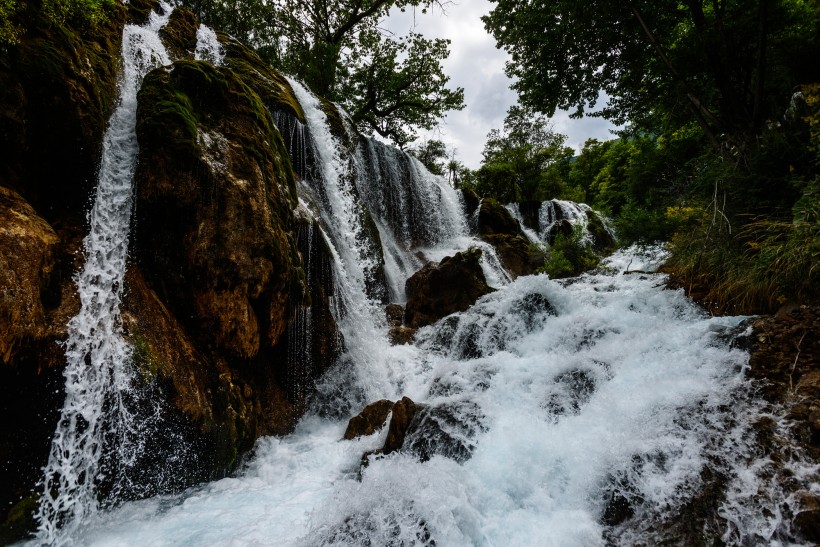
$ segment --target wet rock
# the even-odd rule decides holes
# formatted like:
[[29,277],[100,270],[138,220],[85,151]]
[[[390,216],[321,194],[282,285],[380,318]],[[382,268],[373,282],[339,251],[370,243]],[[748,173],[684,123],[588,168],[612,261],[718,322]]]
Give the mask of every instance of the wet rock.
[[404,315],[404,307],[399,304],[392,303],[394,304],[388,304],[385,308],[385,313],[387,321],[389,326],[393,327],[397,327],[401,326],[403,321]]
[[381,400],[368,405],[357,415],[351,418],[349,422],[343,437],[347,441],[359,436],[365,436],[373,434],[384,425],[394,405],[393,401],[387,400]]
[[592,239],[592,246],[595,251],[601,254],[607,254],[613,252],[617,247],[617,242],[610,232],[605,227],[600,217],[596,212],[590,210],[586,212],[588,220],[586,228]]
[[385,443],[380,453],[389,454],[402,448],[404,444],[410,425],[415,415],[424,407],[415,403],[409,398],[405,396],[399,401],[395,403],[392,409],[392,414]]
[[391,345],[406,345],[414,343],[417,329],[406,327],[398,326],[396,327],[392,327],[388,332],[388,338]]
[[484,240],[493,245],[504,268],[514,279],[521,276],[534,274],[540,268],[544,266],[547,254],[543,249],[520,236],[515,236],[504,234],[483,236]]
[[561,219],[553,223],[546,235],[546,239],[548,244],[552,245],[558,235],[561,235],[565,237],[570,237],[573,232],[573,225],[569,220]]
[[497,201],[491,198],[485,198],[481,200],[478,217],[478,231],[481,236],[486,236],[498,234],[517,235],[523,236],[519,222],[515,220],[507,209]]
[[813,542],[820,542],[820,510],[801,511],[793,518],[793,526],[798,536],[802,539]]
[[459,191],[461,191],[463,199],[465,216],[469,217],[477,210],[481,202],[481,198],[472,190],[467,188],[463,188]]
[[537,232],[540,232],[541,228],[540,223],[540,214],[542,202],[538,201],[524,201],[518,203],[518,205],[524,225],[528,228]]
[[106,16],[92,32],[70,21],[56,23],[37,4],[26,10],[25,32],[20,34],[20,43],[12,47],[0,48],[0,148],[4,153],[0,164],[0,179],[3,185],[17,192],[51,225],[58,219],[84,225],[88,199],[94,187],[103,135],[117,96],[117,83],[122,32],[128,10],[124,3],[112,2],[101,5]]
[[430,324],[452,313],[466,310],[480,297],[494,290],[487,285],[480,263],[481,251],[475,247],[465,252],[457,253],[452,257],[446,257],[439,263],[429,263],[407,280],[406,289],[408,300],[405,312],[405,325],[416,328]]
[[469,459],[475,447],[474,438],[478,433],[487,430],[483,424],[484,416],[479,406],[472,402],[465,401],[425,407],[416,413],[408,429],[402,449],[418,456],[421,461],[426,461],[435,455],[443,456],[461,463]]
[[173,59],[178,59],[193,55],[195,51],[197,42],[197,34],[199,22],[196,16],[188,9],[178,7],[173,10],[170,16],[167,24],[159,31],[159,35],[169,53]]

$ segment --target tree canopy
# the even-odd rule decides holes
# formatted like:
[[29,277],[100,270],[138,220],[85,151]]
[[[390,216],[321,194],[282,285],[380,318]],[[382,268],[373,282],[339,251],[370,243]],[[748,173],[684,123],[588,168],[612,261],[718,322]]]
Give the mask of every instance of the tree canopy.
[[618,123],[653,129],[660,125],[680,126],[686,120],[697,121],[708,140],[717,148],[759,133],[767,120],[785,110],[796,85],[812,81],[820,51],[820,12],[815,1],[793,0],[658,0],[608,0],[593,3],[570,0],[492,0],[497,6],[483,19],[488,30],[512,57],[506,68],[523,103],[552,116],[556,109],[574,109],[577,117],[595,104],[602,90],[609,96],[609,103],[598,114]]
[[186,0],[186,4],[206,22],[250,44],[275,66],[301,79],[316,93],[342,104],[362,131],[379,133],[402,147],[416,138],[417,129],[431,129],[447,111],[464,108],[463,89],[448,89],[449,77],[444,74],[441,63],[449,54],[449,40],[427,39],[415,32],[397,37],[385,31],[381,25],[391,9],[443,9],[446,2],[438,0]]
[[550,176],[550,167],[563,158],[572,156],[572,151],[563,147],[566,137],[554,131],[549,121],[545,116],[536,114],[530,109],[515,105],[508,110],[503,129],[494,129],[489,132],[483,153],[482,165],[477,174],[477,192],[494,197],[504,202],[553,198],[561,190],[555,185],[560,183]]

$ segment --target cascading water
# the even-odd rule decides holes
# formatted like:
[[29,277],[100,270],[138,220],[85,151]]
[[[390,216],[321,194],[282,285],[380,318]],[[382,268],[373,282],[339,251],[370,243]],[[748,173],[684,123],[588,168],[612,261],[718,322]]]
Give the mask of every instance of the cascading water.
[[65,542],[81,523],[97,512],[97,483],[106,480],[101,462],[105,436],[114,436],[120,444],[119,452],[125,459],[138,453],[139,434],[130,422],[130,412],[125,403],[133,379],[130,367],[131,351],[121,334],[119,307],[126,265],[132,203],[132,182],[138,150],[135,133],[137,93],[144,77],[152,68],[171,62],[157,33],[166,24],[171,11],[169,5],[163,5],[164,15],[153,13],[145,26],[126,25],[122,42],[123,72],[121,79],[119,103],[111,118],[105,135],[95,202],[89,216],[90,231],[84,242],[85,266],[76,279],[82,310],[68,323],[68,339],[66,343],[65,400],[53,441],[43,483],[44,490],[37,515],[39,523],[38,541],[51,544]]
[[[297,82],[291,82],[305,113],[307,128],[278,114],[277,121],[301,179],[298,242],[311,284],[315,282],[314,248],[326,245],[331,260],[334,314],[345,341],[345,353],[321,381],[313,405],[292,435],[260,439],[253,457],[237,475],[177,494],[128,503],[92,521],[78,538],[87,545],[557,545],[654,544],[681,540],[673,525],[687,521],[688,508],[710,477],[719,477],[725,493],[714,502],[723,527],[716,534],[727,544],[773,543],[790,534],[781,518],[782,489],[766,481],[768,463],[751,447],[752,424],[762,412],[743,373],[748,356],[729,342],[742,318],[710,318],[680,292],[667,290],[661,274],[621,275],[628,268],[650,272],[662,259],[662,252],[635,255],[636,249],[614,255],[597,274],[555,282],[544,275],[507,280],[498,272],[497,291],[481,298],[473,307],[418,331],[416,345],[389,346],[379,303],[369,290],[381,260],[372,254],[373,234],[367,230],[364,212],[371,214],[381,240],[390,299],[400,299],[402,282],[423,259],[437,259],[477,243],[469,236],[457,193],[421,171],[416,161],[371,141],[359,140],[356,162],[345,159],[350,152],[330,129],[320,102]],[[349,417],[368,402],[408,396],[422,406],[399,453],[370,457],[362,468],[362,455],[383,446],[388,429],[349,441],[340,440]],[[288,367],[310,364],[307,352],[314,317],[305,307],[288,336],[296,351]],[[539,224],[539,236],[560,217],[584,222],[585,206],[547,201],[540,208],[553,216]],[[795,460],[793,476],[809,482],[811,474]],[[766,491],[762,500],[749,493]]]
[[222,66],[224,57],[224,49],[218,40],[215,31],[203,24],[198,27],[197,34],[197,40],[194,56],[195,60],[201,60],[209,62],[215,66]]
[[[387,431],[349,441],[340,440],[346,422],[308,416],[291,436],[259,440],[255,457],[238,476],[206,485],[178,498],[157,498],[131,504],[113,513],[82,538],[89,545],[263,544],[298,545],[556,545],[655,544],[682,536],[666,535],[684,516],[707,477],[722,477],[733,486],[715,504],[728,523],[716,534],[729,544],[772,543],[785,532],[776,485],[766,498],[749,499],[748,481],[765,481],[765,464],[759,466],[750,440],[751,422],[760,415],[743,374],[747,354],[731,347],[728,336],[743,318],[710,318],[679,291],[666,290],[662,275],[620,275],[628,265],[649,272],[658,258],[621,253],[606,262],[611,271],[556,283],[543,276],[521,277],[503,289],[482,298],[476,306],[420,331],[417,345],[404,347],[404,367],[395,371],[380,395],[394,399],[397,391],[426,406],[400,453],[370,458],[367,467],[360,470],[361,455],[382,445]],[[806,480],[806,473],[795,467],[795,476]],[[749,421],[737,418],[740,409]]]

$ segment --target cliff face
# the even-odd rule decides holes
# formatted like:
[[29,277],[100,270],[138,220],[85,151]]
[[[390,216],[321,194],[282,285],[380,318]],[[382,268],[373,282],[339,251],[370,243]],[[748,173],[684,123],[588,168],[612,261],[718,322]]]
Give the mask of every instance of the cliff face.
[[[219,37],[226,54],[223,67],[193,60],[198,22],[191,12],[176,10],[161,35],[175,62],[148,75],[140,92],[137,127],[140,152],[136,177],[132,248],[122,306],[123,328],[143,377],[161,393],[166,421],[183,429],[182,439],[199,453],[189,481],[217,476],[231,469],[259,435],[287,433],[304,410],[312,379],[333,362],[342,345],[329,305],[332,284],[327,247],[306,239],[301,249],[297,236],[312,222],[295,216],[297,205],[294,174],[273,116],[279,111],[300,119],[304,116],[286,81],[245,47],[224,35]],[[107,22],[91,33],[66,25],[49,25],[40,17],[18,45],[0,53],[0,142],[8,159],[0,167],[0,393],[5,417],[0,428],[0,522],[21,498],[30,501],[47,456],[62,399],[65,327],[79,305],[72,277],[82,264],[82,238],[87,230],[85,216],[94,185],[103,132],[115,102],[123,24],[145,20],[151,3],[112,6]],[[308,308],[325,334],[309,348],[311,370],[295,370],[286,357],[301,341],[292,332]],[[157,457],[179,448],[156,443]],[[306,280],[317,279],[312,292]]]

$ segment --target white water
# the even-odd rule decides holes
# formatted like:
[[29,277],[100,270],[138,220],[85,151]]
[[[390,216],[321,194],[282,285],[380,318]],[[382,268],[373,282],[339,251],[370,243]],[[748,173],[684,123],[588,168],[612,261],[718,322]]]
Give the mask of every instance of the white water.
[[105,134],[95,202],[89,216],[90,232],[84,241],[85,266],[76,279],[82,310],[68,323],[68,339],[66,343],[65,400],[53,442],[43,482],[44,493],[38,511],[38,541],[51,544],[67,543],[80,524],[93,516],[97,510],[96,483],[104,478],[101,460],[105,435],[116,437],[121,458],[134,457],[139,450],[140,439],[124,401],[131,386],[130,349],[122,337],[119,310],[120,299],[126,265],[132,202],[132,182],[138,150],[135,133],[137,92],[146,73],[157,66],[169,63],[169,59],[157,33],[170,16],[170,6],[163,5],[165,15],[152,14],[145,27],[125,26],[122,44],[123,72],[120,84],[120,98]]
[[[352,441],[340,441],[346,422],[306,417],[292,436],[260,439],[255,455],[239,475],[202,486],[177,497],[156,498],[132,503],[99,518],[79,539],[89,545],[425,545],[533,545],[577,546],[604,545],[602,517],[608,499],[616,491],[635,502],[639,523],[661,521],[676,510],[699,484],[703,467],[721,459],[739,468],[746,423],[731,425],[725,408],[743,404],[745,353],[731,348],[719,335],[742,318],[710,318],[678,291],[665,290],[663,275],[619,275],[629,261],[648,269],[657,257],[631,258],[621,254],[608,261],[615,273],[596,275],[558,284],[542,276],[523,277],[479,301],[474,308],[420,331],[418,346],[404,347],[404,363],[372,398],[406,395],[445,412],[431,421],[439,427],[426,437],[433,457],[422,463],[412,451],[372,460],[357,481],[360,455],[382,445],[386,431]],[[423,437],[410,437],[405,446],[423,447]],[[630,540],[653,542],[638,529]]]
[[195,50],[195,60],[201,60],[209,62],[215,66],[222,66],[224,58],[224,49],[218,40],[215,31],[201,23],[197,31],[197,42]]

